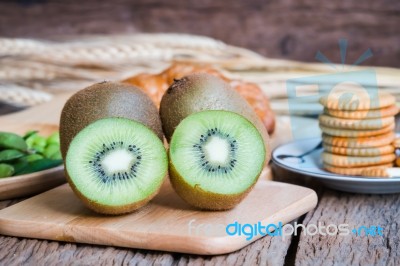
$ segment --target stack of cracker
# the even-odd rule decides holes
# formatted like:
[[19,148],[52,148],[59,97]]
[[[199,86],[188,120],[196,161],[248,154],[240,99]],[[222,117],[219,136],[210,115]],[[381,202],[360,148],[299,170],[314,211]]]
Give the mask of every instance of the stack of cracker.
[[394,116],[398,113],[398,109],[395,104],[395,98],[390,94],[384,92],[366,93],[347,91],[337,91],[324,96],[320,99],[320,103],[324,106],[324,112],[319,118],[319,122],[322,133],[323,144],[324,150],[322,154],[322,158],[325,169],[331,172],[343,175],[362,175],[366,170],[380,168],[391,167],[395,159],[394,146],[390,144],[395,140],[395,123]]
[[395,166],[400,167],[400,138],[398,137],[397,137],[392,144],[393,144],[393,145],[395,149],[396,158],[395,162]]

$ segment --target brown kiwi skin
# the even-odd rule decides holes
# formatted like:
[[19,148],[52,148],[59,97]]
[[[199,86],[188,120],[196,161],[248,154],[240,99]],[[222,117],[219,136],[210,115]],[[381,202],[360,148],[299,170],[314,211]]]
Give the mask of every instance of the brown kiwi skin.
[[[133,86],[110,82],[101,82],[93,85],[74,94],[66,103],[62,111],[60,122],[60,143],[62,155],[65,160],[70,143],[75,136],[84,128],[91,123],[102,118],[113,117],[122,117],[138,121],[142,123],[155,132],[158,137],[163,140],[162,128],[157,108],[148,96],[141,90]],[[119,206],[109,206],[92,201],[88,199],[79,191],[71,180],[67,171],[65,169],[65,175],[67,180],[75,194],[80,198],[85,206],[98,213],[112,215],[117,215],[131,212],[147,204],[158,192],[158,190],[141,201],[130,204]]]
[[[224,81],[214,76],[207,74],[192,74],[174,82],[164,95],[160,105],[160,114],[165,135],[169,142],[176,128],[183,119],[194,113],[207,110],[220,110],[233,112],[241,115],[256,127],[264,141],[266,155],[265,164],[269,161],[270,156],[269,141],[269,136],[265,127],[246,100],[244,99]],[[181,198],[191,205],[200,209],[205,210],[220,211],[232,209],[243,200],[252,189],[257,181],[258,176],[250,187],[241,193],[233,194],[221,194],[205,191],[201,187],[189,185],[176,169],[170,158],[169,165],[169,178],[174,189]]]
[[168,89],[161,100],[160,107],[160,116],[164,133],[169,143],[175,129],[184,118],[196,112],[207,110],[222,110],[234,112],[241,115],[247,119],[257,128],[264,140],[267,155],[266,162],[270,160],[269,137],[267,130],[252,108],[242,96],[229,86],[230,85],[216,76],[204,73],[192,74],[174,82]]
[[65,175],[67,180],[71,187],[74,192],[86,207],[92,210],[97,213],[109,215],[119,215],[123,214],[130,213],[144,206],[152,199],[157,195],[161,187],[153,193],[144,199],[140,201],[130,204],[119,206],[110,206],[102,204],[92,201],[87,198],[79,191],[71,180],[69,176],[67,171],[65,169]]
[[152,130],[163,141],[163,135],[161,123],[157,108],[150,98],[140,89],[134,86],[120,83],[108,82],[101,82],[88,87],[74,94],[65,104],[61,114],[60,125],[60,147],[63,158],[65,159],[68,148],[74,136],[89,124],[99,119],[110,117],[121,117],[131,119],[140,122]]
[[220,194],[216,193],[208,192],[202,189],[198,186],[193,186],[187,183],[182,177],[171,162],[169,164],[169,176],[171,184],[174,189],[180,197],[190,205],[202,210],[215,211],[221,211],[228,210],[233,208],[243,200],[253,188],[258,178],[256,178],[254,182],[248,189],[241,193],[226,195],[228,194]]

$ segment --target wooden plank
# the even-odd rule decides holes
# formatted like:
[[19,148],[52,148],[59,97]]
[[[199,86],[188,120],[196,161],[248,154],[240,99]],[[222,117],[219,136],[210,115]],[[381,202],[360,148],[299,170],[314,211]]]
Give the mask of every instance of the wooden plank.
[[252,239],[248,240],[245,235],[239,236],[230,236],[225,233],[225,226],[236,221],[240,224],[255,224],[260,222],[264,225],[277,222],[287,223],[307,212],[317,204],[317,198],[315,192],[306,188],[261,179],[249,195],[237,206],[231,210],[223,212],[203,212],[192,208],[182,201],[172,189],[169,182],[165,183],[160,192],[149,204],[134,213],[127,215],[108,217],[96,214],[87,209],[73,193],[68,185],[64,185],[32,198],[6,209],[0,211],[0,233],[7,235],[74,242],[170,251],[197,254],[223,254],[237,250],[260,238],[261,234],[256,234]]
[[348,224],[350,229],[357,228],[361,226],[381,226],[383,229],[383,236],[365,236],[364,230],[361,236],[357,236],[352,233],[347,236],[336,235],[332,236],[310,235],[306,236],[302,234],[299,241],[296,258],[296,265],[323,265],[400,265],[400,208],[400,194],[386,195],[364,195],[338,192],[326,189],[322,194],[317,208],[307,214],[304,220],[304,225],[319,224],[325,225],[333,224],[337,225],[342,224]]
[[[52,265],[56,264],[65,265],[82,265],[101,264],[108,265],[112,264],[119,265],[147,265],[151,264],[158,265],[269,265],[283,265],[293,237],[284,238],[267,236],[254,242],[242,249],[226,255],[210,256],[203,256],[164,252],[101,246],[82,244],[68,243],[52,241],[0,236],[0,264],[5,265],[18,265],[25,264],[36,265],[41,264]],[[10,206],[17,203],[23,199],[15,200],[0,201],[0,209]]]
[[349,224],[350,229],[366,226],[378,225],[384,228],[383,237],[379,236],[358,237],[353,234],[346,236],[324,236],[320,235],[308,236],[303,235],[303,230],[299,230],[298,237],[292,238],[291,248],[296,254],[292,254],[295,265],[396,265],[400,265],[400,244],[399,218],[400,194],[378,195],[371,195],[347,193],[324,188],[321,184],[310,177],[294,174],[272,165],[273,180],[311,187],[317,192],[319,200],[317,208],[309,212],[301,222],[306,226],[320,223],[325,226],[331,224]]
[[[98,264],[109,265],[113,264],[118,265],[187,265],[267,265],[283,265],[292,239],[292,237],[284,238],[267,236],[252,243],[246,247],[238,251],[226,255],[212,256],[203,256],[164,252],[101,246],[60,242],[43,240],[17,238],[15,237],[0,236],[0,264],[5,265],[19,265],[23,264],[36,265],[89,265]],[[13,205],[24,199],[14,200],[0,201],[0,209]]]
[[295,0],[266,2],[259,0],[232,2],[228,4],[224,0],[204,1],[181,1],[143,0],[132,2],[128,0],[108,1],[100,1],[90,0],[79,2],[69,0],[61,2],[55,1],[10,1],[0,4],[0,36],[21,37],[50,37],[58,35],[113,33],[156,32],[179,32],[206,35],[219,39],[231,44],[246,47],[270,57],[276,57],[306,61],[315,61],[315,54],[319,49],[335,62],[341,62],[337,44],[338,38],[349,38],[347,62],[351,64],[367,49],[371,48],[375,55],[365,63],[372,65],[399,66],[398,56],[400,51],[399,43],[400,39],[399,29],[400,19],[397,13],[400,9],[399,1],[389,0],[382,3],[378,1],[332,1],[328,3],[310,0],[300,2]]
[[113,265],[221,265],[283,265],[284,261],[291,238],[283,239],[276,237],[265,237],[236,252],[227,255],[213,256],[198,256],[176,253],[172,253],[121,248],[86,245],[29,239],[21,239],[13,237],[8,237],[0,236],[0,264],[5,265]]

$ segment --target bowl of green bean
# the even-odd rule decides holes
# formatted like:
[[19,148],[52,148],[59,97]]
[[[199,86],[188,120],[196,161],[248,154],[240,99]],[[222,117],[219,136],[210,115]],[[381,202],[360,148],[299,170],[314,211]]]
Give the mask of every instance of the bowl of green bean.
[[58,129],[58,125],[44,124],[27,124],[23,125],[14,124],[10,125],[2,125],[0,129],[0,200],[27,196],[41,192],[66,182],[63,173],[63,162],[60,151],[60,145]]

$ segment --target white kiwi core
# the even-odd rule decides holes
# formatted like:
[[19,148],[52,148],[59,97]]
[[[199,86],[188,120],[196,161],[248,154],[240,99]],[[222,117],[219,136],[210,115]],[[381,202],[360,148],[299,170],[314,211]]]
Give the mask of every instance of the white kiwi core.
[[106,170],[108,174],[112,174],[118,172],[126,171],[130,169],[131,165],[135,162],[135,158],[132,153],[130,153],[124,149],[119,149],[121,150],[116,150],[111,152],[105,156],[105,157],[102,161],[102,165],[105,170]]
[[211,136],[207,142],[204,146],[204,151],[208,159],[212,162],[216,164],[222,164],[227,162],[229,158],[230,145],[227,139],[223,139],[219,137],[215,136]]

